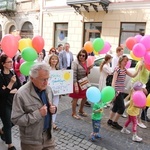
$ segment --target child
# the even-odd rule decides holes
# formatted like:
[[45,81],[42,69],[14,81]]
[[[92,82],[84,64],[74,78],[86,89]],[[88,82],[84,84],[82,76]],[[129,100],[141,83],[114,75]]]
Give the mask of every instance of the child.
[[130,131],[126,129],[130,123],[131,122],[133,123],[132,127],[133,137],[132,135],[132,140],[136,142],[141,142],[142,140],[142,138],[138,136],[137,135],[137,116],[139,115],[140,111],[141,108],[139,108],[135,106],[134,105],[132,98],[132,96],[133,92],[139,90],[144,90],[142,89],[143,85],[141,82],[135,82],[133,86],[133,87],[130,99],[130,104],[128,108],[127,109],[128,119],[125,124],[122,130],[120,131],[123,133],[130,134]]
[[101,118],[102,120],[103,110],[103,104],[101,103],[95,103],[93,106],[92,111],[93,109],[92,114],[92,118],[91,116],[92,120],[93,132],[91,134],[91,141],[95,141],[95,138],[101,138],[99,131],[100,133]]

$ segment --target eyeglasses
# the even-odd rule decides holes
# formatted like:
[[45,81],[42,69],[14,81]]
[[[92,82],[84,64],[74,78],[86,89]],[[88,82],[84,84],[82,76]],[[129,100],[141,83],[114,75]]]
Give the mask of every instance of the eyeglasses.
[[7,63],[13,63],[13,61],[7,61],[9,62],[4,62]]
[[79,56],[81,57],[85,57],[85,55],[80,54]]

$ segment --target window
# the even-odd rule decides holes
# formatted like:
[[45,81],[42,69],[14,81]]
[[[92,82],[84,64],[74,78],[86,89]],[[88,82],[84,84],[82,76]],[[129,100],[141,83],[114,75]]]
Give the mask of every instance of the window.
[[[129,37],[134,37],[134,36],[139,34],[143,36],[145,33],[145,31],[146,23],[138,22],[140,23],[136,22],[138,23],[121,23],[120,38],[119,45],[124,44],[125,44],[126,39]],[[125,53],[129,53],[129,51],[126,47],[124,50]]]
[[25,22],[22,27],[21,29],[21,33],[20,34],[21,38],[28,38],[32,39],[33,37],[33,25],[29,22]]
[[91,42],[96,38],[101,37],[101,35],[102,23],[95,23],[92,22],[88,23],[84,23],[84,38],[83,42],[85,42],[83,44],[88,41],[92,41]]
[[54,44],[55,48],[56,46],[57,48],[58,44],[62,44],[64,45],[67,41],[68,33],[68,23],[55,23],[55,32],[54,37],[55,35],[54,39],[55,39]]
[[12,34],[15,29],[15,26],[13,24],[9,29],[9,34]]

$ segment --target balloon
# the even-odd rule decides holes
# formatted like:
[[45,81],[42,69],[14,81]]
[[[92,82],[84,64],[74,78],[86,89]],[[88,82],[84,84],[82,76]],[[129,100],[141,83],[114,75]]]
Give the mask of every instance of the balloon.
[[99,55],[99,53],[94,50],[93,51],[94,55]]
[[32,41],[32,45],[33,47],[37,52],[38,53],[39,53],[43,50],[44,46],[44,39],[40,36],[37,36],[33,37]]
[[140,41],[143,36],[141,35],[136,35],[135,38],[137,42],[141,42]]
[[132,50],[133,46],[137,43],[136,39],[133,37],[129,37],[128,39],[127,37],[126,43],[126,47],[130,50]]
[[139,61],[142,59],[137,57],[132,53],[134,52],[130,51],[130,55],[134,60]]
[[31,47],[27,47],[23,49],[21,54],[22,58],[26,61],[33,61],[37,59],[38,55],[36,51]]
[[19,49],[21,52],[24,48],[28,47],[32,47],[32,43],[31,39],[27,38],[22,38],[24,39],[19,40]]
[[134,105],[141,108],[145,106],[146,106],[146,98],[145,94],[141,91],[134,91],[132,97]]
[[146,106],[149,107],[150,107],[150,94],[149,94],[146,99]]
[[146,64],[144,64],[146,69],[150,71],[150,65]]
[[12,58],[13,57],[14,57],[18,50],[18,42],[14,35],[8,34],[7,34],[2,38],[1,43],[1,47],[4,52],[7,56]]
[[115,89],[114,88],[110,86],[107,86],[103,88],[101,92],[101,100],[103,103],[107,103],[112,101],[114,99],[115,95]]
[[25,62],[23,63],[22,63],[20,67],[20,71],[23,75],[28,76],[31,68],[35,63],[36,62]]
[[146,51],[146,49],[144,45],[140,43],[138,43],[134,45],[132,50],[134,55],[137,57],[143,57],[145,55]]
[[110,50],[111,46],[109,42],[104,42],[104,46],[102,50],[99,51],[99,54],[105,54]]
[[128,61],[125,67],[126,67],[126,69],[130,68],[131,64],[131,60],[128,60]]
[[95,56],[88,56],[87,61],[87,67],[89,67],[93,65],[94,64]]
[[140,41],[140,43],[141,43],[146,47],[144,48],[149,49],[150,47],[150,36],[148,35],[146,35],[142,37]]
[[86,53],[91,53],[93,50],[93,46],[91,41],[87,41],[84,45],[84,49],[88,52]]
[[21,65],[24,61],[25,62],[23,58],[20,59],[20,63]]
[[18,42],[21,38],[20,35],[16,35],[15,37]]
[[101,98],[101,94],[99,89],[97,87],[91,86],[93,87],[88,88],[86,92],[86,96],[88,101],[94,103],[95,103],[99,102]]
[[150,51],[147,51],[144,56],[144,60],[145,64],[146,64],[150,65]]
[[103,39],[99,38],[96,38],[93,42],[93,47],[96,52],[98,52],[102,50],[104,46],[104,42]]

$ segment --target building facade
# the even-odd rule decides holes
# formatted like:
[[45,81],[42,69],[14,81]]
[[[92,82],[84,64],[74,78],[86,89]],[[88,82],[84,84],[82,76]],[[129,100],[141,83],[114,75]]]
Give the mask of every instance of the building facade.
[[125,40],[129,37],[139,34],[143,35],[150,34],[150,0],[87,0],[16,0],[16,11],[12,14],[7,13],[5,16],[3,12],[0,16],[0,38],[6,34],[14,32],[19,31],[22,38],[27,37],[31,38],[36,35],[41,35],[44,39],[46,52],[53,46],[57,47],[57,45],[61,43],[63,44],[67,42],[70,43],[71,50],[75,55],[81,49],[86,41],[93,41],[95,38],[100,37],[105,41],[107,41],[111,44],[113,53],[117,46],[125,43]]

